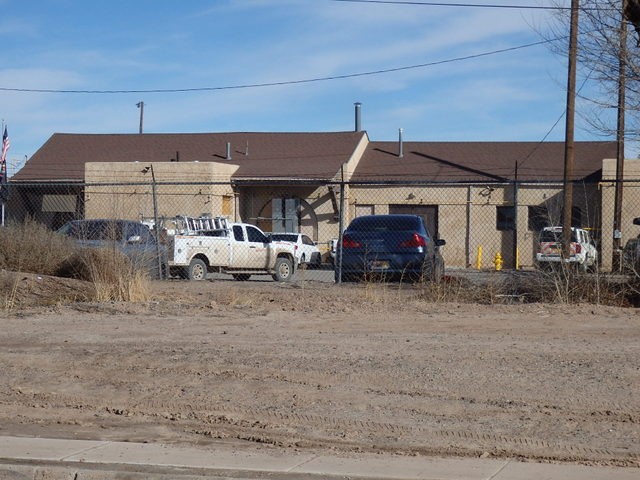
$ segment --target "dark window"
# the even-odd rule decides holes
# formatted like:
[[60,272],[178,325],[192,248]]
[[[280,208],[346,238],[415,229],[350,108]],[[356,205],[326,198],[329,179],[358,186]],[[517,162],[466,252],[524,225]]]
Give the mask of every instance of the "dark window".
[[271,235],[273,240],[282,241],[294,242],[294,244],[297,240],[297,235],[293,234],[292,234],[275,233]]
[[244,237],[242,229],[242,227],[238,225],[234,226],[233,227],[233,232],[235,241],[244,241]]
[[572,207],[572,217],[571,221],[573,226],[578,228],[582,227],[582,212],[580,208],[578,207]]
[[550,224],[549,213],[546,207],[542,206],[528,206],[528,230],[533,231],[540,232],[544,227],[551,226]]
[[269,242],[267,238],[261,231],[254,227],[246,226],[247,231],[247,235],[249,243],[250,242],[265,243]]
[[386,216],[382,215],[380,216],[368,216],[358,217],[354,219],[349,227],[351,231],[371,232],[378,231],[420,231],[424,230],[420,221],[420,217],[416,216],[392,215]]
[[513,231],[515,228],[515,208],[512,206],[497,206],[497,214],[496,227],[498,231]]

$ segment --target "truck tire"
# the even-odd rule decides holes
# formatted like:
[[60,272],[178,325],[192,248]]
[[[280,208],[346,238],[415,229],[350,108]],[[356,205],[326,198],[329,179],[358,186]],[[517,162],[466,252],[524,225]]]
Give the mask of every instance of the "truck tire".
[[207,272],[207,267],[204,261],[199,259],[195,258],[191,260],[188,270],[188,276],[189,280],[200,281],[205,280]]
[[291,281],[294,273],[294,269],[292,261],[287,258],[283,257],[276,258],[275,268],[275,272],[273,275],[273,280],[280,282],[286,282]]

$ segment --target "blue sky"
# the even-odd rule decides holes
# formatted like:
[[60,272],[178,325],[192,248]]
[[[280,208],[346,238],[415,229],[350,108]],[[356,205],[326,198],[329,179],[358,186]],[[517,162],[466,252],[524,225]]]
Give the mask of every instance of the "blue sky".
[[[401,127],[406,141],[542,141],[564,111],[567,61],[543,45],[470,59],[388,73],[333,80],[255,88],[219,88],[330,77],[426,64],[481,54],[540,41],[539,31],[547,28],[552,14],[549,10],[450,7],[339,2],[327,0],[234,0],[169,2],[161,0],[110,1],[42,0],[36,2],[0,0],[0,88],[0,113],[11,138],[10,174],[55,132],[86,133],[137,133],[139,125],[138,101],[144,101],[144,129],[145,133],[257,131],[348,131],[354,128],[354,102],[362,102],[362,125],[372,140],[395,140]],[[208,91],[110,94],[17,92],[10,89],[55,90],[163,90],[213,88]],[[486,2],[499,5],[550,5],[552,0],[513,0]],[[580,140],[601,138],[587,130],[578,116],[575,138]],[[564,118],[548,136],[549,140],[564,140]]]

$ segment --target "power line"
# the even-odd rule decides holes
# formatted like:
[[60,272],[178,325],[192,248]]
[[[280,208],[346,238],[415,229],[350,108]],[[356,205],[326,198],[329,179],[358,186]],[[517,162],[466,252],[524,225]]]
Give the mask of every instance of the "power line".
[[482,4],[460,3],[429,2],[427,1],[410,1],[400,0],[396,1],[388,0],[328,0],[333,2],[352,3],[387,4],[394,5],[411,5],[424,6],[447,7],[480,8],[520,9],[543,10],[569,10],[571,7],[549,6],[517,5]]
[[[381,4],[394,5],[407,5],[422,6],[445,7],[480,8],[507,9],[534,10],[553,10],[557,11],[566,10],[571,10],[570,6],[565,7],[561,6],[544,6],[507,4],[465,3],[451,3],[437,2],[400,0],[396,1],[388,0],[328,0],[333,2],[352,3]],[[594,10],[597,8],[586,8],[589,10]]]
[[169,89],[147,89],[125,90],[77,90],[55,89],[41,89],[0,87],[0,91],[26,93],[47,93],[70,94],[141,94],[164,93],[185,93],[243,89],[303,84],[353,78],[383,74],[429,67],[484,57],[518,50],[550,43],[562,39],[562,37],[551,39],[475,54],[448,59],[413,65],[348,74],[286,81],[246,84],[211,87],[179,88]]

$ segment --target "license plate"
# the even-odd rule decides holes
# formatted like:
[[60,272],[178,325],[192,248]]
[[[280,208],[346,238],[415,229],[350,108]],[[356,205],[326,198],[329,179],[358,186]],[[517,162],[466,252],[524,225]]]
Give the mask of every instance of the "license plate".
[[384,270],[389,268],[389,262],[387,261],[372,261],[369,267],[373,270]]

